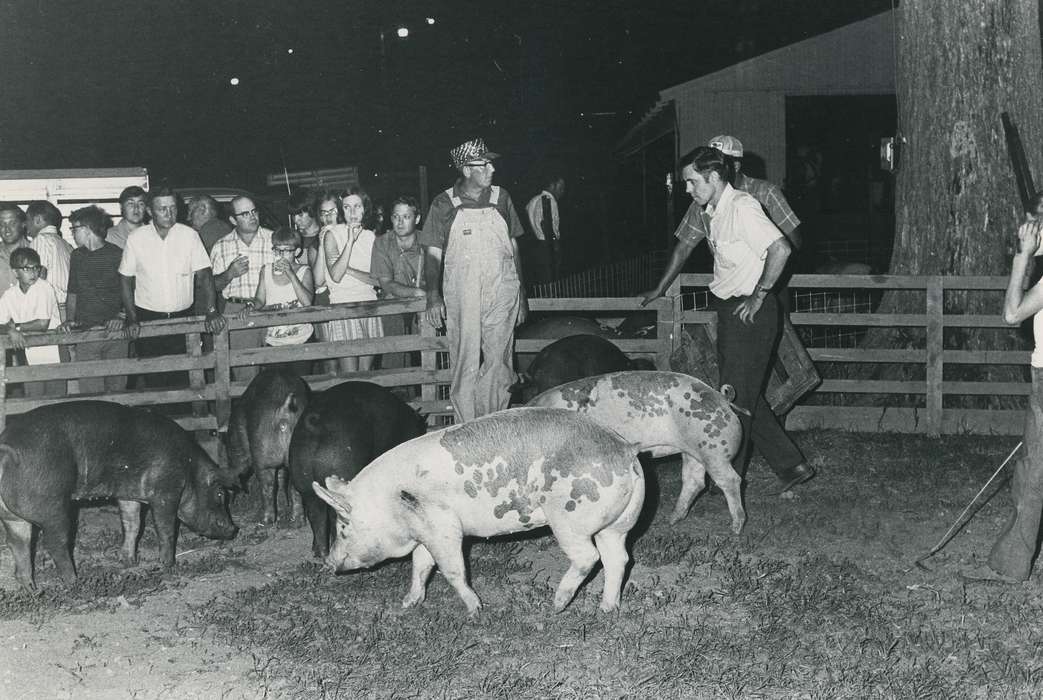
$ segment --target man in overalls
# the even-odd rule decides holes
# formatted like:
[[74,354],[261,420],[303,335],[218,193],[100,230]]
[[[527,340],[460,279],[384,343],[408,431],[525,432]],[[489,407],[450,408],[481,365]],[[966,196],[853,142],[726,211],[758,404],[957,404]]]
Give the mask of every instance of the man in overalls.
[[[524,321],[527,314],[517,240],[524,230],[507,191],[491,184],[495,169],[492,162],[499,155],[489,151],[482,139],[472,139],[449,151],[452,164],[462,174],[454,185],[433,198],[419,241],[427,247],[432,264],[427,276],[428,318],[434,327],[446,326],[452,372],[450,396],[458,421],[466,421],[507,407],[510,397],[508,389],[514,382],[513,359],[514,326]],[[439,292],[439,267],[443,273]]]

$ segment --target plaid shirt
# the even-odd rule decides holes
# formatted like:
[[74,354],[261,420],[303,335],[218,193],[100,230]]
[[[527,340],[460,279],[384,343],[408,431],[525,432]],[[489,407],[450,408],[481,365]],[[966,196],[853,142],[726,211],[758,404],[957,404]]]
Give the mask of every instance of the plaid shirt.
[[215,243],[210,255],[213,274],[217,275],[225,272],[234,260],[241,255],[245,255],[249,262],[247,273],[231,280],[221,293],[226,298],[253,298],[256,292],[261,269],[264,265],[274,263],[271,238],[272,231],[262,227],[257,232],[249,246],[242,241],[236,229]]
[[[735,188],[750,194],[759,202],[773,223],[785,234],[791,234],[801,223],[790,207],[780,189],[775,185],[765,180],[753,178],[740,173]],[[709,231],[709,216],[693,201],[675,232],[675,237],[694,245],[706,237]]]

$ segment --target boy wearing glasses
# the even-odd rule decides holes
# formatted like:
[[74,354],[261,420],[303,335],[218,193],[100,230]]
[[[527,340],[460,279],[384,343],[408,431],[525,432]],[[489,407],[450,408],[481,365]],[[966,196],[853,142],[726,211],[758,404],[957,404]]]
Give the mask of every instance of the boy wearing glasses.
[[[24,332],[40,332],[59,328],[61,324],[55,290],[47,281],[39,277],[41,267],[39,254],[30,248],[18,248],[11,254],[10,263],[18,284],[7,289],[0,297],[0,332],[8,334],[13,347],[25,350],[26,361],[28,365],[53,364],[60,361],[57,345],[26,348]],[[26,383],[26,396],[37,397],[46,394],[64,395],[66,382],[62,380]]]
[[[259,310],[271,311],[310,306],[313,299],[311,268],[296,259],[301,246],[301,238],[299,232],[281,226],[272,235],[272,250],[275,259],[272,263],[264,265],[260,271],[258,284],[253,298],[248,300],[240,316],[244,321],[250,311]],[[313,332],[312,323],[268,327],[264,341],[267,346],[278,346],[302,344],[310,338]]]

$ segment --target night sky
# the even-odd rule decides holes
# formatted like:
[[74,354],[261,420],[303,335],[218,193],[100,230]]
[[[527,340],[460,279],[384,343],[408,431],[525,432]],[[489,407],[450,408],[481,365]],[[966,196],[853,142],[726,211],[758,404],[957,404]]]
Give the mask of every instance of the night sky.
[[[572,170],[605,166],[616,143],[663,88],[891,7],[889,0],[705,0],[673,3],[612,0],[572,2],[309,2],[218,0],[127,3],[97,0],[39,2],[0,0],[0,18],[6,31],[0,48],[3,94],[0,104],[0,169],[147,166],[153,179],[179,185],[237,185],[260,190],[266,173],[289,170],[358,165],[369,171],[431,165],[435,183],[450,179],[445,150],[475,133],[506,156],[500,170],[509,179],[550,160]],[[408,40],[394,36],[400,24],[411,28]]]

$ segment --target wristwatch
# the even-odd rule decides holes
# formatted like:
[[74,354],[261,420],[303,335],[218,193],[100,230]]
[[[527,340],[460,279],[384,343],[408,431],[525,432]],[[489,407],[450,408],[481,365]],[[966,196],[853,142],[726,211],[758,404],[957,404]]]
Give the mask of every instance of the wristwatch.
[[765,296],[771,291],[771,287],[758,284],[755,288],[754,292],[761,292]]

